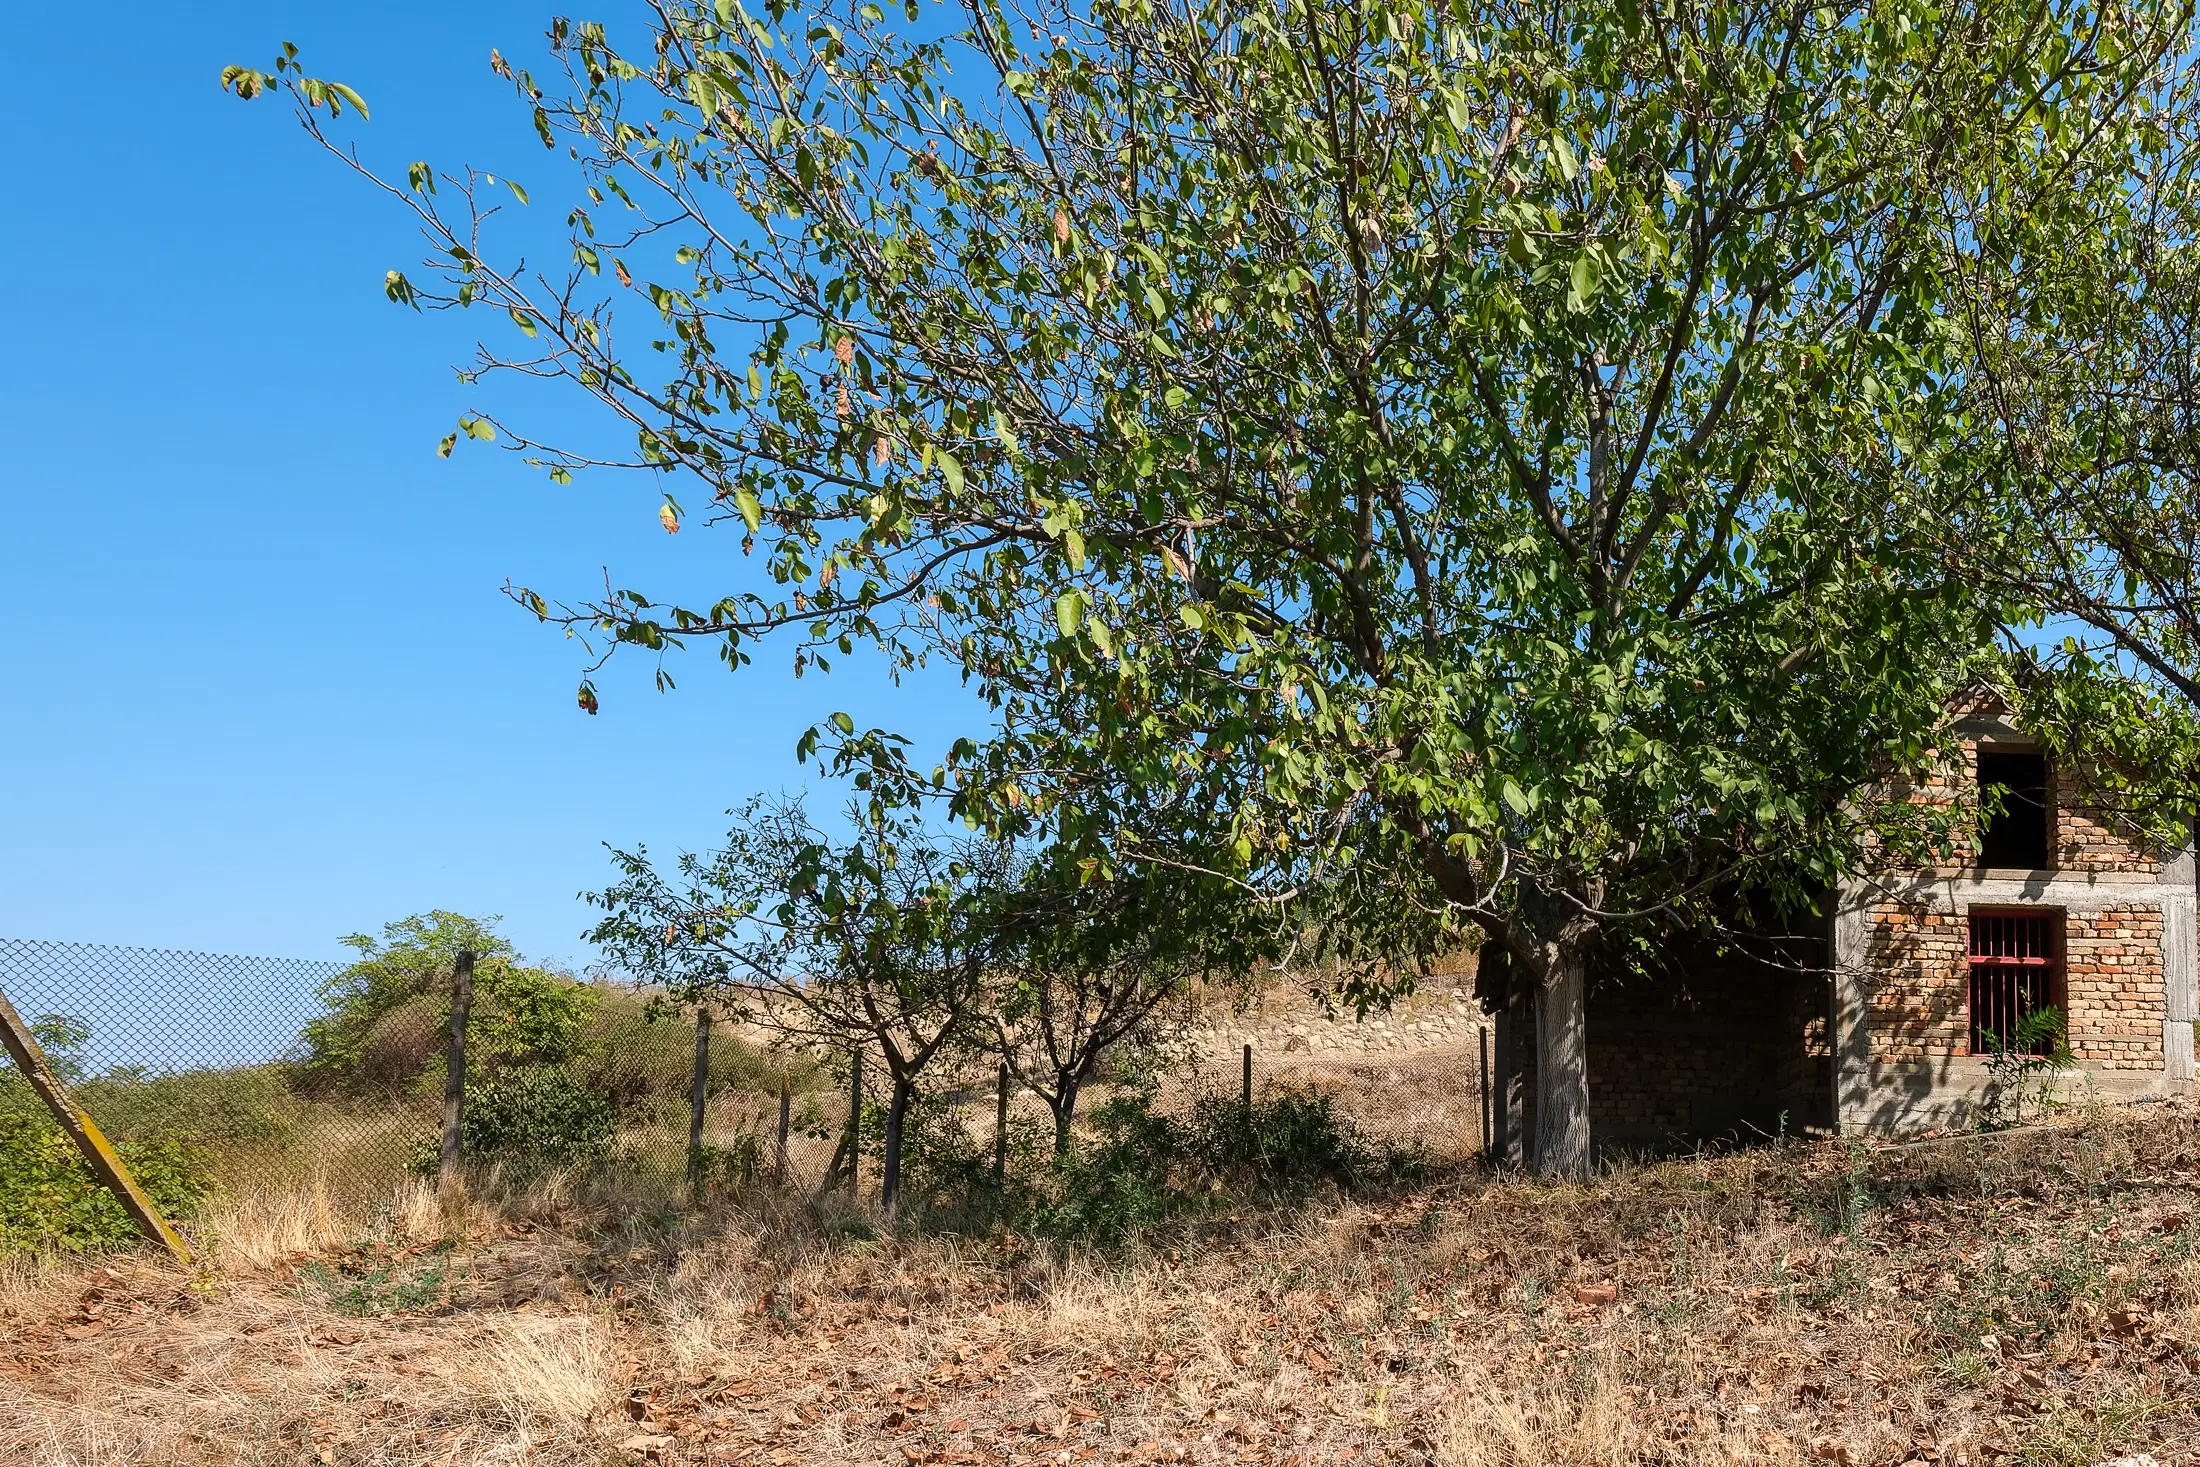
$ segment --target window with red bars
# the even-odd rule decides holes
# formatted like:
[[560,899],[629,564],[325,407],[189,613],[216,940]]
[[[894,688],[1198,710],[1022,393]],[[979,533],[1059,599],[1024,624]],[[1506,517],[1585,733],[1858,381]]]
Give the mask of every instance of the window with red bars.
[[[2059,914],[1994,912],[1970,915],[1970,1050],[1977,1055],[2014,1047],[2020,1021],[2028,1015],[2055,1006]],[[2038,1036],[2023,1048],[2032,1053],[2047,1054],[2055,1047],[2053,1034]]]

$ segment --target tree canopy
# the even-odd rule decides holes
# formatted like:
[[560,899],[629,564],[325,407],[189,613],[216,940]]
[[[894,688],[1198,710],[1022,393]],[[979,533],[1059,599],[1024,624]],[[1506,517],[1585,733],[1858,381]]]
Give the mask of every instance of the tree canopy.
[[[2002,611],[1947,566],[1929,493],[1953,439],[1950,280],[1981,247],[1948,206],[1992,178],[2046,179],[2122,137],[2144,76],[2183,41],[2178,16],[2057,0],[2035,7],[1883,0],[1831,5],[1252,0],[970,0],[950,26],[892,19],[872,0],[658,0],[628,46],[599,24],[552,25],[553,80],[494,61],[575,183],[570,268],[528,277],[483,232],[490,176],[417,165],[384,181],[428,232],[431,273],[390,274],[395,301],[497,311],[519,334],[475,365],[558,381],[632,428],[631,466],[658,476],[665,525],[720,524],[771,578],[689,606],[626,590],[589,604],[514,590],[540,617],[652,652],[705,642],[736,666],[776,635],[800,669],[877,647],[896,667],[945,658],[987,699],[994,720],[929,768],[891,734],[836,717],[805,742],[859,775],[880,805],[936,795],[988,830],[1048,832],[1102,879],[1141,861],[1206,871],[1271,901],[1368,881],[1388,892],[1382,940],[1407,952],[1464,921],[1502,945],[1539,994],[1538,1168],[1577,1173],[1590,1154],[1582,1010],[1587,955],[1613,922],[1674,913],[1741,878],[1794,898],[1861,861],[1868,837],[1932,842],[1923,811],[1859,798],[1875,779],[1926,763],[1948,691],[1969,672]],[[562,476],[607,461],[483,412],[453,436],[507,442]],[[231,69],[240,95],[285,84],[314,135],[353,95],[305,78],[288,54],[272,75]],[[1130,838],[1124,808],[1166,790],[1168,840]]]

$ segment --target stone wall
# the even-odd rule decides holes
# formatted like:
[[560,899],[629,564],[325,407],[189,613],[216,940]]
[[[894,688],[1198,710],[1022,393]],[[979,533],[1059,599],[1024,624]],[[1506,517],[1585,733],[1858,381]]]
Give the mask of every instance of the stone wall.
[[1256,1052],[1356,1055],[1479,1045],[1478,1034],[1489,1023],[1476,1006],[1470,988],[1441,982],[1425,986],[1387,1011],[1370,1012],[1363,1020],[1346,1011],[1325,1010],[1297,989],[1273,991],[1257,1006],[1244,1012],[1216,1016],[1193,1036],[1194,1049],[1212,1055],[1237,1052],[1250,1043]]

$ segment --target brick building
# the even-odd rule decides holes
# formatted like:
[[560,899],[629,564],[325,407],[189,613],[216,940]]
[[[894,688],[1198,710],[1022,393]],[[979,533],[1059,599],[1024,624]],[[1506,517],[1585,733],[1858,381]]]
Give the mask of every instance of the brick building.
[[[1652,982],[1610,971],[1592,975],[1587,1028],[1592,1130],[1599,1145],[1653,1145],[1732,1134],[1901,1132],[1966,1122],[1988,1088],[1987,1052],[2015,1039],[2024,1013],[2055,1008],[2077,1066],[2066,1088],[2120,1098],[2191,1085],[2194,1077],[2195,885],[2193,851],[2150,852],[2087,799],[2080,779],[2050,763],[1997,702],[1975,697],[1953,711],[1953,775],[1913,794],[1920,800],[1975,805],[1980,780],[2006,790],[2000,809],[1962,839],[1948,868],[1885,871],[1845,882],[1829,896],[1825,921],[1726,949],[1668,953],[1665,972]],[[1533,1090],[1529,1008],[1495,962],[1478,984],[1497,1027],[1498,1129],[1517,1157]]]
[[2149,851],[2089,800],[2081,778],[2050,763],[1996,702],[1974,698],[1953,721],[1961,787],[1941,785],[1918,792],[1925,800],[1972,800],[1981,781],[2005,788],[2002,812],[1985,821],[1948,868],[1882,873],[1844,883],[1832,902],[1829,1017],[1834,1044],[1832,1123],[1842,1133],[1960,1124],[1977,1104],[1988,1079],[1984,1055],[2026,1009],[2050,1005],[2061,1013],[2081,1084],[2107,1096],[2130,1096],[2190,1085],[2194,1077],[2195,879],[2193,853]]

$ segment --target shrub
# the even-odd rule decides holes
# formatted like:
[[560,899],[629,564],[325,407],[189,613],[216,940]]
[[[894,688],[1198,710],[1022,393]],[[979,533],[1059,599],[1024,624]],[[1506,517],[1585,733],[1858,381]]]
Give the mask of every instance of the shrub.
[[1185,1117],[1155,1111],[1151,1090],[1130,1090],[1093,1109],[1090,1136],[1052,1162],[1045,1185],[1028,1210],[1032,1225],[1041,1232],[1111,1243],[1223,1197],[1287,1201],[1325,1185],[1349,1189],[1402,1179],[1416,1168],[1412,1157],[1378,1148],[1365,1140],[1329,1097],[1286,1091],[1255,1102],[1250,1111],[1236,1096],[1201,1096]]
[[1182,1151],[1201,1172],[1247,1192],[1270,1197],[1297,1196],[1324,1184],[1347,1188],[1394,1180],[1412,1168],[1411,1158],[1374,1148],[1327,1095],[1285,1091],[1255,1102],[1249,1113],[1237,1097],[1201,1096],[1183,1127]]
[[[140,1237],[135,1226],[114,1196],[98,1181],[66,1135],[50,1122],[13,1110],[0,1112],[0,1254],[54,1250],[81,1252],[126,1245]],[[166,1218],[189,1218],[212,1191],[196,1153],[173,1139],[142,1139],[118,1142],[117,1149],[142,1189]]]
[[572,1060],[580,1050],[599,998],[598,991],[567,974],[524,964],[509,942],[494,933],[494,918],[481,920],[435,911],[387,924],[380,939],[358,933],[343,940],[362,956],[322,988],[326,1012],[303,1029],[308,1078],[355,1089],[402,1086],[434,1068],[448,1020],[450,977],[460,950],[476,952],[473,1005],[469,1027],[469,1062],[485,1068],[558,1064]]
[[1993,1131],[2021,1124],[2029,1117],[2045,1113],[2053,1104],[2058,1080],[2077,1067],[2060,1010],[2051,1006],[2023,1014],[2008,1037],[1986,1030],[1988,1083],[1979,1108],[1979,1127]]
[[1149,1091],[1131,1091],[1095,1107],[1089,1117],[1093,1134],[1051,1160],[1045,1187],[1030,1207],[1030,1224],[1041,1233],[1113,1244],[1165,1220],[1185,1199],[1170,1183],[1182,1160],[1182,1132],[1176,1121],[1153,1110]]
[[297,1131],[301,1105],[280,1065],[217,1070],[198,1070],[154,1077],[120,1071],[83,1081],[72,1087],[73,1096],[110,1136],[138,1137],[187,1134],[196,1147],[224,1150],[282,1142]]
[[[520,1172],[587,1167],[607,1158],[616,1129],[616,1111],[610,1100],[561,1067],[535,1066],[505,1070],[468,1087],[461,1129],[461,1148],[468,1161],[499,1162]],[[414,1163],[423,1174],[436,1170],[438,1147],[426,1142]]]

